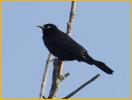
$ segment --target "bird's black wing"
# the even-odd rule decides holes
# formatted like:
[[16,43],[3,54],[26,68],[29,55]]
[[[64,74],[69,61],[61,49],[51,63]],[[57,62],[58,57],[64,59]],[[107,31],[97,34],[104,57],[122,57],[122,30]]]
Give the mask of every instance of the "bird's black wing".
[[59,45],[57,46],[61,48],[60,49],[67,53],[68,55],[69,53],[69,58],[75,58],[77,60],[81,61],[81,60],[83,57],[83,55],[84,57],[87,52],[85,48],[83,47],[69,36],[63,33],[64,34],[58,35],[62,38],[59,38],[59,41],[57,45]]

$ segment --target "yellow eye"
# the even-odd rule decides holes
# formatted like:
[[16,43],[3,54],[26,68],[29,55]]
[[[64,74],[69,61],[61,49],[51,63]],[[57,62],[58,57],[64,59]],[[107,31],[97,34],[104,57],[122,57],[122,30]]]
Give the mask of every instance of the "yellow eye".
[[51,26],[47,26],[48,29],[52,27]]

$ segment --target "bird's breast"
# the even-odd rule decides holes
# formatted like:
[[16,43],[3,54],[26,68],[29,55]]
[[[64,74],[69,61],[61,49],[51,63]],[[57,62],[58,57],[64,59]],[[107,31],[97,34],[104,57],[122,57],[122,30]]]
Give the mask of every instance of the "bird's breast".
[[59,40],[58,41],[57,37],[53,36],[46,36],[48,37],[43,37],[43,40],[45,45],[49,51],[51,53],[56,56],[60,56],[58,54],[59,51],[60,53]]

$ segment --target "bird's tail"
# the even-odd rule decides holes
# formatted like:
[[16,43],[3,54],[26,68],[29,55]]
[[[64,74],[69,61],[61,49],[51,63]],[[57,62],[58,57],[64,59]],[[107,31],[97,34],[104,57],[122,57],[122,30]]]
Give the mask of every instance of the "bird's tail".
[[87,60],[86,58],[85,62],[91,65],[95,65],[96,66],[100,69],[108,74],[112,74],[113,72],[113,70],[109,68],[106,64],[100,61],[95,60],[88,55],[87,56]]
[[94,65],[95,65],[100,69],[108,74],[112,74],[113,72],[113,70],[109,68],[106,64],[100,61],[94,60]]

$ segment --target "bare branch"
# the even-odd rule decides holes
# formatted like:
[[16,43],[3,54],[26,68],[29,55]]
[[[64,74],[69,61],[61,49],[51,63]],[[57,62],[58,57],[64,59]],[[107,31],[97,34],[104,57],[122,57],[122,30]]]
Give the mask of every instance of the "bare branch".
[[48,74],[49,68],[51,57],[52,56],[51,53],[49,53],[46,63],[44,72],[42,81],[41,85],[40,96],[40,98],[46,97],[44,96],[45,94],[46,82],[48,78]]
[[99,74],[98,74],[92,78],[80,86],[75,90],[68,95],[63,98],[63,99],[67,99],[71,97],[81,90],[83,88],[92,82],[96,80],[94,79],[96,79],[101,75]]
[[66,34],[71,35],[70,33],[72,32],[72,27],[75,19],[76,13],[76,2],[74,1],[72,1],[70,14],[69,18],[69,22],[67,24],[67,30]]
[[[66,34],[71,35],[72,29],[73,24],[75,19],[76,13],[76,3],[77,2],[73,1],[71,3],[71,8],[70,12],[69,21],[67,24],[67,30]],[[62,66],[60,66],[60,73],[59,71],[60,76],[62,76],[63,68],[63,63],[65,62],[62,62]]]
[[[52,79],[52,83],[49,96],[47,97],[50,98],[55,98],[58,90],[59,84],[61,81],[63,79],[64,79],[62,75],[64,74],[62,74],[63,70],[63,66],[64,62],[59,59],[57,60],[59,61],[54,61],[54,66]],[[67,25],[67,30],[66,34],[68,34],[72,31],[72,27],[75,17],[76,12],[75,14],[76,10],[76,2],[74,1],[72,1],[71,5],[71,9],[69,19],[69,21]],[[60,78],[61,76],[62,78],[62,79]]]
[[58,60],[54,61],[53,65],[54,65],[53,73],[52,78],[52,83],[50,91],[48,98],[48,99],[55,98],[57,94],[58,88],[60,81],[58,78],[59,76],[59,66],[61,66],[61,62],[58,58]]

